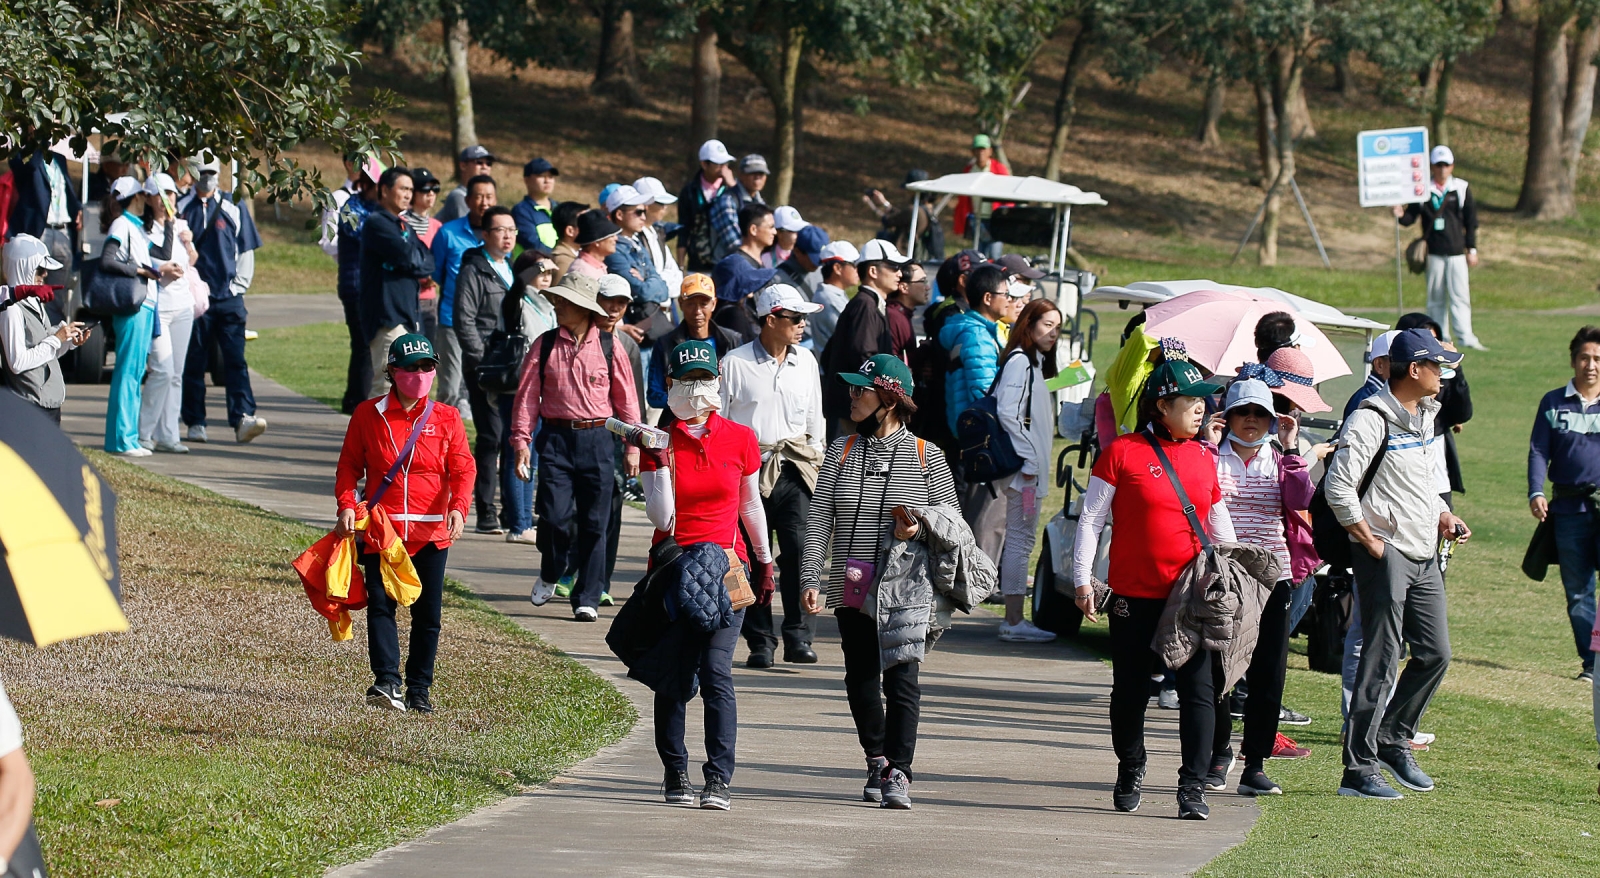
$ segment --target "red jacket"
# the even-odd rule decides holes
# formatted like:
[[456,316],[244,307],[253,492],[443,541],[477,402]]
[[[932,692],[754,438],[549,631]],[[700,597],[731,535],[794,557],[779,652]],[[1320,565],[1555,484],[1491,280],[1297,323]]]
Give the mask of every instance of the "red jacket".
[[[971,240],[972,231],[967,224],[968,218],[974,214],[974,207],[972,199],[966,195],[957,199],[953,217],[954,227],[958,236]],[[1009,176],[1011,172],[1008,167],[997,159],[991,157],[990,166],[986,170],[997,175]],[[969,161],[962,173],[969,173],[984,170],[976,167]],[[1010,207],[1012,203],[994,203],[990,207]]]
[[[476,469],[459,411],[451,406],[435,402],[432,415],[407,462],[380,501],[405,544],[407,553],[412,555],[430,542],[441,548],[448,548],[446,514],[453,510],[466,515],[471,498]],[[356,508],[356,483],[365,477],[368,494],[375,491],[407,440],[424,404],[405,412],[393,393],[361,403],[351,417],[337,466],[336,493],[339,511]]]

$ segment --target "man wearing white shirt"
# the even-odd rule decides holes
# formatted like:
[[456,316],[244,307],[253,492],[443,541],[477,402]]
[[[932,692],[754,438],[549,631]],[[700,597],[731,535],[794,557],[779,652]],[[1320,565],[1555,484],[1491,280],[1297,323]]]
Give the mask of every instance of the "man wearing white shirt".
[[[824,452],[825,426],[822,411],[820,376],[814,356],[800,345],[808,316],[821,310],[792,285],[774,284],[756,294],[756,313],[761,322],[758,338],[729,352],[722,360],[722,416],[753,429],[762,452],[761,489],[768,526],[777,533],[779,585],[784,610],[783,633],[785,662],[816,663],[809,618],[800,606],[800,564],[812,493]],[[741,630],[751,649],[747,667],[771,668],[777,644],[770,605],[749,607]]]

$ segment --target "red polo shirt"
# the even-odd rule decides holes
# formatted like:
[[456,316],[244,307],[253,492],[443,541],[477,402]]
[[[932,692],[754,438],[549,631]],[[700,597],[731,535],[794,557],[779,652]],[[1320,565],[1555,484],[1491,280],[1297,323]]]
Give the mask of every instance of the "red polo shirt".
[[[725,548],[735,548],[739,557],[749,564],[749,558],[739,527],[740,483],[747,476],[758,472],[761,465],[760,450],[753,430],[712,412],[706,421],[707,432],[701,440],[690,435],[682,421],[671,427],[671,453],[676,469],[674,496],[677,542],[683,546],[710,540]],[[654,471],[658,465],[647,455],[640,465],[643,470]],[[652,542],[659,542],[667,534],[657,531]]]
[[[1108,583],[1116,594],[1132,597],[1165,599],[1178,575],[1199,554],[1200,546],[1167,475],[1142,431],[1117,437],[1095,463],[1092,474],[1117,489],[1111,504],[1113,531],[1109,556]],[[1212,506],[1222,500],[1213,454],[1198,440],[1176,442],[1158,440],[1176,470],[1202,524],[1206,521]]]

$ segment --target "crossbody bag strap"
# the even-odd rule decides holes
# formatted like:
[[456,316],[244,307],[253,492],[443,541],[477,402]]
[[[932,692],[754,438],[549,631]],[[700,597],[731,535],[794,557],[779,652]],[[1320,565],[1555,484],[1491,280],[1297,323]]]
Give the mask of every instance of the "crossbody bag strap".
[[1213,547],[1196,513],[1196,508],[1189,498],[1173,465],[1161,446],[1158,439],[1146,431],[1145,437],[1152,447],[1161,465],[1166,472],[1187,518],[1204,551]]
[[430,399],[425,402],[424,410],[413,426],[405,443],[377,489],[367,500],[369,507],[376,506],[395,480],[411,454],[431,416],[435,403]]

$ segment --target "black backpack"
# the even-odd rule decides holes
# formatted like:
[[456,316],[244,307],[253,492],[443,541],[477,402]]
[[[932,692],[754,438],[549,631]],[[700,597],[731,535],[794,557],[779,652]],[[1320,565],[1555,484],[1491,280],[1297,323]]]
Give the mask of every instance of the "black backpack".
[[[1002,361],[988,392],[958,416],[956,424],[956,436],[963,475],[968,484],[993,482],[1021,471],[1023,461],[998,416],[998,401],[994,392],[1012,355],[1025,354],[1019,349]],[[1030,361],[1028,368],[1028,386],[1025,410],[1031,411],[1033,365]]]
[[[1352,555],[1351,541],[1348,533],[1340,523],[1326,500],[1325,487],[1328,475],[1326,471],[1313,496],[1308,509],[1311,521],[1313,542],[1319,556],[1333,571],[1342,572],[1350,568]],[[1387,452],[1387,440],[1380,445],[1364,473],[1358,488],[1358,500],[1364,498]]]

